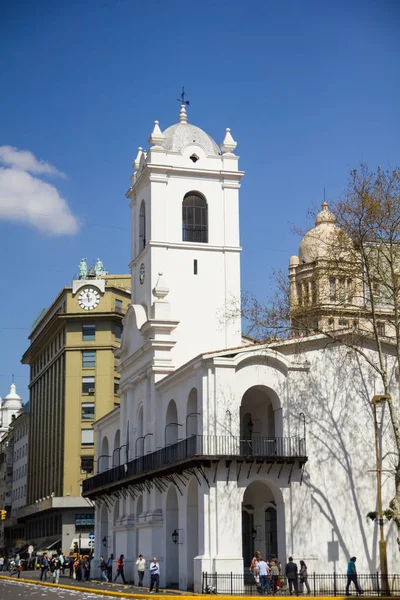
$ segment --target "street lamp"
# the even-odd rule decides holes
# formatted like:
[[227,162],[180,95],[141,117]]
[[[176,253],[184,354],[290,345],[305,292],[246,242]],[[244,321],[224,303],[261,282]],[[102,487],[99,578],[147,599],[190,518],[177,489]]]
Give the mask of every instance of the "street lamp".
[[[187,433],[188,425],[188,421],[189,417],[194,416],[199,416],[202,414],[198,412],[192,412],[188,414],[187,413],[186,420],[186,438],[188,437]],[[195,435],[194,433],[193,435]]]
[[382,590],[385,595],[389,592],[388,580],[387,555],[386,548],[386,542],[384,534],[381,485],[381,473],[382,469],[379,448],[379,434],[377,416],[377,406],[383,407],[383,405],[390,396],[386,395],[377,395],[372,398],[371,403],[373,408],[375,440],[376,462],[377,486],[378,516],[378,522],[380,530],[379,552],[380,556],[380,564],[382,580]]
[[182,531],[182,529],[174,529],[173,533],[172,534],[172,539],[174,544],[179,544],[179,531]]
[[168,446],[167,445],[166,440],[167,428],[170,426],[182,426],[182,424],[174,422],[166,424],[164,434],[164,447]]

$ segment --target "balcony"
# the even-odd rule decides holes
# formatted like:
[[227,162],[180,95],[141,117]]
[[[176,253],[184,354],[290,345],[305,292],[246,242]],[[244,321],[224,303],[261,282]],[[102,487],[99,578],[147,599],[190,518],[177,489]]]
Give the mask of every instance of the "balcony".
[[195,468],[209,467],[223,459],[229,469],[232,462],[252,464],[275,463],[293,465],[298,462],[300,468],[307,460],[305,439],[297,437],[254,437],[246,441],[238,436],[195,435],[168,446],[105,471],[83,481],[82,495],[93,499],[99,496],[108,494],[121,488],[137,484],[141,484],[186,471]]
[[186,242],[204,243],[208,243],[208,232],[206,227],[182,227],[182,240]]

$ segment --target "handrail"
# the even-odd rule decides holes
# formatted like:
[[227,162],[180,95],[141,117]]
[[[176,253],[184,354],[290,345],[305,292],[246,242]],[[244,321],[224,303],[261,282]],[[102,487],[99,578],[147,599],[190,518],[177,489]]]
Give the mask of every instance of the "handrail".
[[306,443],[304,438],[296,437],[253,437],[249,439],[244,439],[240,436],[194,435],[185,439],[140,457],[134,459],[124,464],[111,468],[83,481],[83,493],[87,493],[99,487],[111,484],[127,478],[143,475],[151,471],[197,456],[211,456],[231,458],[247,457],[245,458],[257,457],[267,460],[273,460],[287,458],[306,458]]

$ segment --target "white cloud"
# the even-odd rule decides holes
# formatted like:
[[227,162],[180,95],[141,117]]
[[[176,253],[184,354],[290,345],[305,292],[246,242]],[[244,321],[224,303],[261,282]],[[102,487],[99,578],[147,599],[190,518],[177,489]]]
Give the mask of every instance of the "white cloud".
[[4,145],[0,147],[0,162],[7,166],[29,172],[35,174],[46,174],[57,175],[65,178],[65,175],[52,165],[47,162],[39,160],[35,157],[33,153],[27,150],[19,150],[13,146]]
[[62,175],[55,167],[48,163],[38,161],[30,151],[20,151],[9,146],[0,146],[0,161],[11,167],[9,168],[0,167],[0,220],[15,221],[30,225],[42,232],[52,235],[72,235],[77,233],[79,229],[79,223],[77,219],[72,213],[67,203],[61,196],[56,187],[29,173],[42,173]]

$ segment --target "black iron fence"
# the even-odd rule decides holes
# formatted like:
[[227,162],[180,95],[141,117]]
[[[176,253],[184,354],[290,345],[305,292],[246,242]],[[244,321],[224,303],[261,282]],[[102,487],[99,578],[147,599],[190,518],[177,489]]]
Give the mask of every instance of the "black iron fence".
[[83,481],[83,494],[88,493],[98,488],[115,483],[126,478],[133,478],[161,468],[169,466],[197,456],[213,457],[240,458],[248,459],[254,457],[269,461],[291,458],[306,458],[306,446],[304,438],[294,437],[255,437],[246,440],[239,436],[194,435],[185,439],[140,457],[131,460],[124,464],[111,468]]
[[[230,573],[226,574],[211,574],[203,571],[202,584],[202,592],[206,594],[241,595],[260,595],[259,585],[251,573],[241,574]],[[302,582],[298,577],[297,584],[299,593],[315,596],[346,596],[346,588],[348,580],[347,575],[338,573],[326,574],[309,573],[307,580],[309,591],[306,582]],[[357,580],[363,594],[373,596],[385,596],[389,594],[393,596],[400,596],[400,574],[388,575],[386,584],[379,572],[372,574],[358,574]],[[269,579],[265,594],[287,595],[289,590],[287,579],[283,577],[276,582],[277,588],[275,593],[273,582]],[[355,585],[351,582],[349,590],[351,594],[358,595]]]

